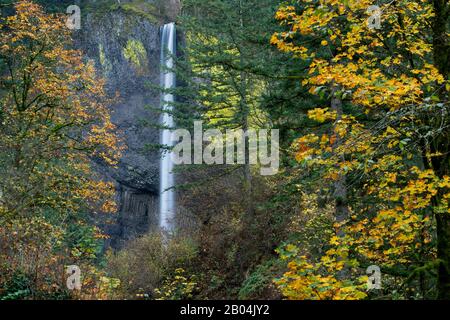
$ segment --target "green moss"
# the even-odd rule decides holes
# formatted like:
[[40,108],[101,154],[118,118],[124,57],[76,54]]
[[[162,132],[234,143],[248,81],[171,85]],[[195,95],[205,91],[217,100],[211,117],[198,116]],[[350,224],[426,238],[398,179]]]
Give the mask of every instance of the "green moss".
[[107,58],[102,44],[100,42],[99,47],[99,59],[103,72],[106,77],[111,70],[112,68],[112,66],[108,59]]
[[162,13],[161,14],[162,9],[144,0],[135,0],[130,2],[122,3],[118,3],[117,0],[100,0],[93,3],[86,4],[81,11],[87,14],[90,13],[101,16],[108,13],[108,12],[121,10],[125,13],[132,15],[141,17],[148,20],[153,23],[158,24],[162,21],[161,17]]
[[136,71],[141,74],[148,72],[148,61],[147,54],[146,50],[144,46],[140,41],[133,39],[128,39],[126,46],[123,50],[123,54],[125,58],[131,62],[134,66]]
[[104,66],[106,61],[106,57],[103,49],[103,46],[100,42],[99,47],[99,59],[102,66]]
[[157,24],[161,21],[158,17],[158,9],[153,5],[144,1],[145,0],[137,0],[139,1],[135,1],[128,3],[117,5],[117,9],[121,9],[125,11],[126,12],[142,17],[148,20],[153,23]]

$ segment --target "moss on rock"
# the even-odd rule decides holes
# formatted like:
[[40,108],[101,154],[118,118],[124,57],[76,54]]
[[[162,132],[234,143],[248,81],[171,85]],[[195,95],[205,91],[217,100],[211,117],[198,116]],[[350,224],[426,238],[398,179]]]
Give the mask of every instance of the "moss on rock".
[[126,59],[132,63],[135,69],[138,74],[143,74],[148,72],[148,59],[146,50],[142,42],[134,39],[128,39],[126,46],[123,50],[123,54]]
[[158,24],[160,23],[159,10],[156,6],[151,3],[147,2],[144,0],[138,0],[130,2],[119,4],[114,8],[121,9],[127,13],[134,14],[141,17],[146,19],[153,23]]

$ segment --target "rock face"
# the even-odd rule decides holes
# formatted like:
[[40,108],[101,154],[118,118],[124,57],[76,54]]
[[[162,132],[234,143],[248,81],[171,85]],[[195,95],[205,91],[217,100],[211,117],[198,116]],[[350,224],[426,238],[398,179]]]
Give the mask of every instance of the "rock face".
[[[109,245],[118,249],[127,240],[145,232],[152,226],[156,226],[158,221],[159,163],[159,151],[153,147],[159,143],[159,129],[154,125],[158,123],[159,113],[151,110],[159,107],[160,96],[158,90],[151,88],[160,84],[160,26],[164,22],[144,11],[147,5],[152,6],[155,1],[138,1],[135,8],[133,1],[126,3],[131,6],[123,8],[114,4],[111,0],[107,8],[87,9],[82,19],[82,29],[77,32],[77,45],[85,54],[87,58],[94,60],[97,68],[107,80],[107,89],[110,94],[118,93],[119,97],[111,107],[113,120],[127,147],[116,170],[100,163],[96,164],[97,170],[106,178],[115,181],[117,188],[117,199],[120,209],[116,217],[105,228],[111,237]],[[175,0],[166,0],[170,4]],[[122,0],[122,4],[127,2]]]

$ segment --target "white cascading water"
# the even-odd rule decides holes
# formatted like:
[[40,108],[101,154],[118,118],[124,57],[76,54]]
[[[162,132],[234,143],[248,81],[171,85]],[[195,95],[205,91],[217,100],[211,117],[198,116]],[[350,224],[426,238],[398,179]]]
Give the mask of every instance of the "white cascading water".
[[[160,212],[159,219],[160,229],[170,233],[174,230],[175,206],[174,177],[173,168],[174,166],[171,157],[171,152],[168,151],[163,153],[160,159]],[[176,28],[174,23],[164,25],[163,30],[161,44],[161,66],[163,66],[161,73],[161,84],[164,89],[170,89],[175,87],[176,83],[175,74],[172,70],[174,65],[173,57],[176,53]],[[171,112],[174,95],[164,92],[162,96],[162,110],[167,112],[163,112],[161,117],[160,124],[165,127],[169,128],[173,128],[174,124],[174,120]],[[162,130],[160,143],[164,146],[172,147],[173,143],[171,140],[171,130],[166,128]]]

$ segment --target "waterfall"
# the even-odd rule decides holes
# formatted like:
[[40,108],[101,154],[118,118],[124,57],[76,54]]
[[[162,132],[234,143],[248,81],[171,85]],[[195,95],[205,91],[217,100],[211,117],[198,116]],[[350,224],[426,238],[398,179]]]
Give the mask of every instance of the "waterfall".
[[[175,211],[175,194],[173,189],[174,185],[173,163],[171,157],[171,152],[165,152],[161,155],[160,162],[160,204],[159,221],[160,229],[169,232],[173,230]],[[175,87],[176,83],[175,75],[172,71],[174,64],[173,57],[176,53],[176,28],[174,23],[164,25],[163,30],[161,44],[161,66],[163,66],[161,73],[161,84],[164,89],[170,89]],[[173,94],[163,92],[161,102],[162,110],[167,112],[163,112],[161,117],[160,124],[168,128],[173,128],[174,122],[172,115],[170,113],[174,99]],[[164,146],[173,146],[171,139],[171,133],[170,129],[163,129],[161,135],[161,144]]]

